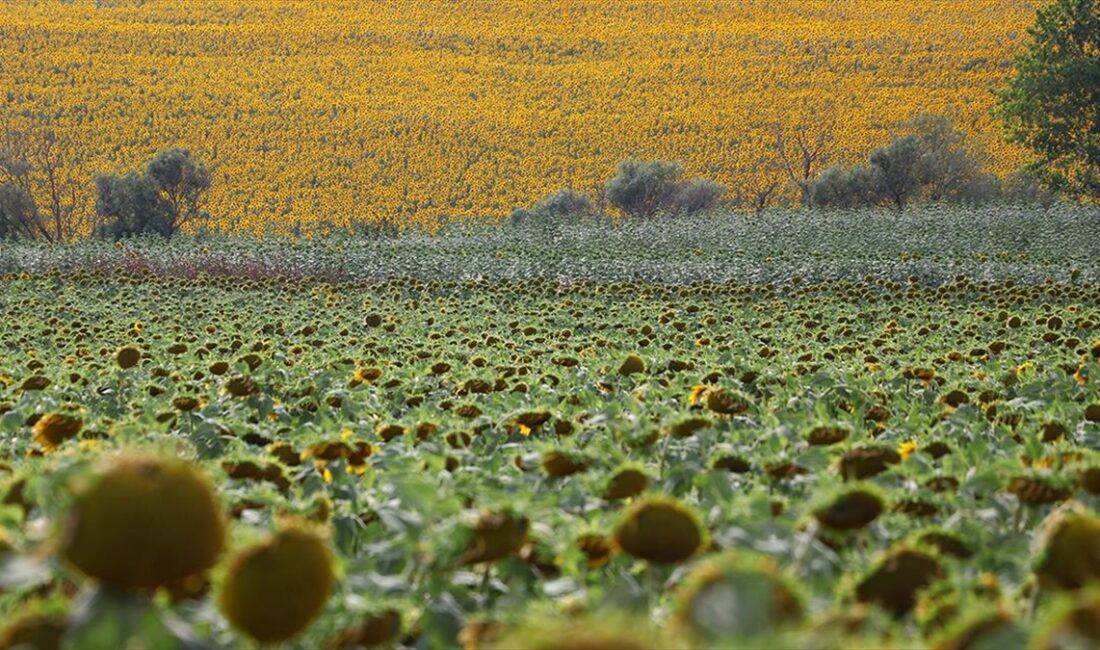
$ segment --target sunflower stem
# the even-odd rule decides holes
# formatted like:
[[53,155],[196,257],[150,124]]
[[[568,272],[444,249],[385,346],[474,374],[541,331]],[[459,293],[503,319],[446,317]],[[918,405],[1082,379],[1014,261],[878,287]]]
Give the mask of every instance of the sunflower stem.
[[819,531],[820,523],[814,518],[796,546],[792,557],[793,571],[800,574],[810,546],[813,540],[817,535]]
[[1041,589],[1037,582],[1035,583],[1029,599],[1027,613],[1027,620],[1029,623],[1034,622],[1038,607],[1040,597]]
[[1012,530],[1015,532],[1020,532],[1023,520],[1024,520],[1025,504],[1020,500],[1016,509],[1012,526]]
[[666,434],[660,450],[659,459],[658,475],[662,480],[664,477],[664,473],[667,457],[668,448],[670,444],[671,436]]

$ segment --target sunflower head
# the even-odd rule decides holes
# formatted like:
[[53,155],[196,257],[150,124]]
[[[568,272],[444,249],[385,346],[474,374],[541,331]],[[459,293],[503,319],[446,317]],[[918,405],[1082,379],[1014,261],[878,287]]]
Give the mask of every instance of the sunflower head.
[[615,532],[615,538],[619,547],[632,556],[657,564],[675,564],[688,559],[704,547],[706,533],[697,514],[685,504],[670,498],[654,496],[638,500],[624,513]]
[[787,625],[797,623],[803,616],[802,599],[783,577],[772,560],[738,553],[721,555],[695,567],[674,596],[675,604],[674,622],[677,627],[694,638],[710,641],[734,638],[744,638],[773,633]]
[[120,348],[116,351],[115,358],[117,365],[124,370],[135,367],[139,362],[141,358],[141,352],[136,347],[130,346],[125,346]]
[[51,451],[57,448],[64,442],[78,435],[83,427],[83,421],[80,415],[56,412],[44,415],[34,424],[34,440],[47,451]]
[[199,469],[183,461],[142,453],[131,452],[109,459],[99,474],[84,491],[78,494],[71,509],[61,545],[63,555],[74,566],[90,577],[109,587],[124,590],[149,590],[170,585],[188,576],[202,572],[214,564],[224,544],[225,530],[222,508],[212,483]]
[[261,644],[277,644],[297,636],[319,615],[329,597],[334,582],[333,559],[326,539],[316,529],[296,524],[285,526],[272,536],[241,551],[230,561],[219,598],[219,607],[231,625]]
[[1071,503],[1050,514],[1040,528],[1036,541],[1036,553],[1039,558],[1035,568],[1035,573],[1040,585],[1045,589],[1062,590],[1078,590],[1088,582],[1100,579],[1100,529],[1100,520],[1077,504]]

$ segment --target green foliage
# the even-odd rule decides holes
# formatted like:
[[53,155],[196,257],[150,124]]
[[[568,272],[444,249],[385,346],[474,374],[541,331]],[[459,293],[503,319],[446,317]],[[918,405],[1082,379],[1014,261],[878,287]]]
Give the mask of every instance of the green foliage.
[[509,220],[514,224],[535,223],[547,225],[558,224],[565,220],[574,220],[592,216],[596,211],[595,205],[587,194],[568,188],[564,188],[555,191],[545,197],[528,209],[521,208],[513,211]]
[[888,145],[872,152],[870,158],[871,165],[877,169],[882,195],[899,210],[904,209],[911,196],[921,186],[918,174],[920,151],[920,140],[915,136],[904,136],[893,141]]
[[839,216],[827,210],[766,212],[752,217],[731,210],[710,213],[703,229],[695,217],[670,215],[660,219],[637,219],[568,221],[553,228],[503,228],[496,224],[453,224],[431,235],[409,229],[394,237],[359,236],[337,229],[331,237],[250,239],[211,234],[201,237],[175,237],[168,246],[141,238],[121,248],[98,239],[58,249],[36,242],[21,242],[18,247],[0,247],[0,272],[73,273],[93,267],[112,272],[189,277],[200,272],[231,277],[310,276],[342,281],[368,281],[409,276],[436,279],[476,276],[492,280],[559,278],[585,282],[646,281],[683,284],[697,282],[782,283],[797,275],[807,282],[860,279],[866,274],[901,282],[914,275],[929,283],[949,283],[954,276],[987,277],[1039,284],[1047,277],[1063,280],[1067,269],[1076,269],[1084,279],[1099,280],[1100,221],[1091,207],[1061,204],[1048,210],[1002,205],[968,208],[952,206],[918,206],[899,214],[885,209],[855,209]]
[[124,175],[99,175],[95,179],[97,193],[96,206],[97,213],[105,222],[100,231],[101,236],[116,239],[142,234],[158,234],[168,238],[175,233],[175,222],[169,204],[162,198],[153,179],[146,174],[130,172]]
[[819,175],[812,186],[812,204],[818,207],[850,209],[878,205],[882,200],[882,185],[881,172],[877,166],[857,165],[846,169],[838,166],[829,167]]
[[[337,561],[336,584],[318,617],[287,648],[358,646],[458,647],[489,620],[517,639],[532,618],[598,611],[601,622],[621,613],[666,632],[668,647],[881,647],[934,645],[943,634],[987,638],[988,626],[970,627],[970,613],[989,610],[1022,637],[1035,638],[1031,622],[1057,614],[1055,594],[1030,592],[1043,520],[1067,497],[1096,512],[1100,458],[1100,277],[1096,211],[1079,205],[1049,210],[957,209],[761,215],[717,214],[702,229],[692,217],[566,225],[559,230],[458,226],[433,237],[408,232],[390,239],[327,238],[296,241],[151,237],[56,246],[27,241],[0,246],[0,299],[15,317],[0,319],[0,405],[0,642],[41,620],[70,647],[251,647],[216,606],[233,556],[292,517],[319,525]],[[230,546],[209,578],[154,596],[106,591],[53,552],[72,512],[72,497],[106,455],[135,446],[190,460],[214,480],[228,519]],[[675,567],[632,558],[611,543],[629,508],[642,501],[673,500],[699,516],[709,542]],[[906,547],[933,558],[943,580],[929,586],[887,566]],[[38,434],[47,414],[78,412],[83,428],[47,449]],[[609,499],[609,485],[628,468],[645,478],[640,497]],[[1070,569],[1093,559],[1094,539],[1062,544]],[[886,609],[896,599],[917,605],[898,621]],[[671,532],[661,525],[645,527],[658,540]]]
[[1002,188],[1002,195],[1005,203],[1013,205],[1051,207],[1057,198],[1053,192],[1043,188],[1040,180],[1033,172],[1026,170],[1018,170],[1005,178]]
[[208,215],[201,209],[202,198],[211,185],[211,172],[184,149],[167,149],[160,152],[148,165],[144,172],[130,172],[124,175],[100,175],[95,178],[97,195],[96,204],[97,213],[104,222],[99,234],[108,238],[117,239],[143,234],[158,234],[169,238],[185,224],[206,219]]
[[638,217],[651,217],[667,205],[676,192],[684,172],[683,168],[679,163],[662,161],[644,161],[629,159],[619,164],[613,177],[607,181],[604,190],[606,198],[616,207],[628,215]]
[[674,212],[690,214],[710,209],[716,206],[727,190],[726,186],[710,179],[696,178],[683,181],[679,184],[675,193],[669,201],[669,209]]
[[209,169],[184,149],[172,148],[160,151],[148,165],[146,173],[152,180],[174,213],[177,227],[191,220],[205,218],[201,208],[203,194],[211,187],[212,177]]
[[999,93],[998,115],[1003,119],[1011,139],[1030,149],[1037,157],[1030,168],[1040,176],[1047,188],[1081,197],[1100,198],[1100,3],[1095,0],[1057,0],[1039,10],[1034,26],[1030,28],[1031,42],[1027,50],[1017,57],[1015,74]]
[[13,183],[0,184],[0,240],[21,238],[32,239],[39,237],[41,224],[37,208],[31,195],[23,188]]
[[921,200],[930,203],[978,204],[992,202],[999,198],[1000,188],[998,180],[983,170],[983,159],[967,140],[966,135],[954,127],[946,116],[926,113],[918,116],[906,125],[907,131],[918,139],[918,159],[914,172],[921,189]]
[[629,159],[619,164],[614,176],[605,183],[604,194],[610,203],[627,215],[634,217],[650,217],[661,212],[692,213],[714,207],[727,188],[709,179],[683,179],[684,169],[679,163],[662,161],[644,161]]
[[871,153],[869,163],[846,168],[834,167],[827,169],[815,179],[811,190],[812,204],[819,207],[846,208],[875,206],[886,202],[901,210],[911,203],[976,205],[997,202],[1003,197],[1000,180],[984,171],[981,158],[966,140],[965,135],[953,127],[949,119],[941,115],[923,114],[905,124],[906,133]]

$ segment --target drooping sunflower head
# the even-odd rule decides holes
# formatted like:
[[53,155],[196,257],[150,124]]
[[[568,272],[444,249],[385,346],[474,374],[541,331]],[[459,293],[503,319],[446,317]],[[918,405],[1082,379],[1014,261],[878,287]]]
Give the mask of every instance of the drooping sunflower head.
[[658,564],[675,564],[688,559],[705,546],[706,532],[697,514],[691,508],[677,500],[665,497],[652,496],[638,500],[625,511],[615,532],[615,539],[620,548],[634,557]]

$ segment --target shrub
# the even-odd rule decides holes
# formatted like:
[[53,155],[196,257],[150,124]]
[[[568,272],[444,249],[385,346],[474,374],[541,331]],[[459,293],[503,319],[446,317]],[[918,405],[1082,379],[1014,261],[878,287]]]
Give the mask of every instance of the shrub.
[[0,239],[31,238],[37,237],[40,227],[40,222],[37,208],[29,191],[12,183],[0,184]]
[[605,184],[604,195],[613,205],[629,216],[638,217],[649,217],[663,211],[692,213],[714,207],[727,189],[722,185],[712,180],[700,178],[683,179],[684,169],[679,163],[661,161],[643,161],[629,159],[619,164],[613,177]]
[[604,192],[607,199],[616,207],[628,215],[638,217],[649,217],[666,208],[679,189],[684,170],[679,163],[660,161],[643,161],[628,159],[619,164],[614,175],[605,185]]
[[580,216],[592,214],[595,210],[595,206],[589,196],[576,190],[566,188],[555,191],[537,203],[532,207],[531,212],[538,216],[555,217]]
[[995,176],[985,173],[980,173],[975,176],[964,181],[949,198],[947,202],[968,205],[981,205],[1000,201],[1003,197],[1003,182]]
[[560,222],[567,219],[573,219],[587,217],[595,214],[596,208],[590,197],[584,193],[568,188],[553,191],[530,208],[517,208],[511,213],[509,220],[515,224],[537,222],[548,225]]
[[907,123],[908,134],[896,138],[871,154],[868,164],[845,169],[836,167],[826,170],[815,180],[812,190],[812,205],[824,207],[843,207],[873,206],[889,200],[899,211],[912,202],[982,204],[1001,199],[1002,187],[997,178],[983,171],[981,158],[967,145],[964,135],[953,127],[948,119],[941,116],[924,114]]
[[727,188],[720,183],[709,179],[696,178],[683,181],[679,184],[676,191],[670,200],[669,205],[670,209],[677,212],[692,213],[709,209],[717,205],[722,196],[727,192]]
[[882,185],[877,168],[865,165],[858,165],[847,169],[837,166],[828,167],[818,178],[811,189],[812,204],[818,207],[841,208],[851,208],[876,205],[882,201],[881,187]]
[[520,225],[528,222],[532,215],[531,210],[524,208],[516,208],[509,214],[509,222],[515,225]]
[[1002,198],[1006,203],[1047,208],[1051,207],[1057,199],[1056,194],[1045,189],[1042,185],[1041,179],[1033,172],[1026,169],[1022,169],[1011,173],[1005,178],[1002,188]]

